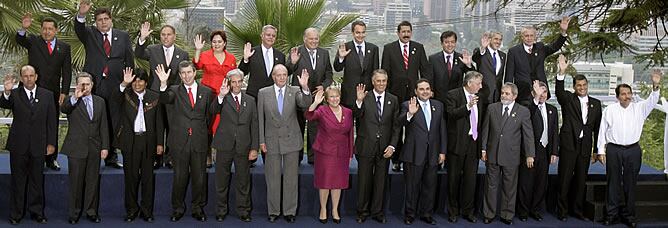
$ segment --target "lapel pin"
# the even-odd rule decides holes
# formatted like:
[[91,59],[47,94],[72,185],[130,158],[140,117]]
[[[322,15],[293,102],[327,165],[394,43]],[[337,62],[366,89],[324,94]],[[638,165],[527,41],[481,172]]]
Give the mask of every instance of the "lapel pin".
[[588,106],[591,108],[593,108],[593,105]]
[[35,98],[35,103],[38,103],[39,101],[39,99]]
[[367,53],[371,53],[371,50],[367,50]]
[[199,94],[198,99],[201,99],[203,97],[200,95]]
[[514,112],[510,115],[513,117],[517,116],[516,115],[516,113]]
[[147,102],[143,105],[148,106],[149,106],[149,103]]
[[414,49],[411,53],[413,56],[415,53]]
[[114,37],[115,42],[117,40],[119,39],[116,37]]
[[552,111],[547,112],[550,114],[552,114]]
[[538,53],[534,53],[535,56],[538,56]]
[[60,47],[58,45],[56,48],[57,53],[58,52],[60,52]]
[[178,59],[181,57],[178,55],[175,56],[177,60]]
[[243,106],[246,107],[246,102],[243,102]]
[[389,101],[388,100],[387,105],[391,105],[391,101]]
[[431,110],[435,112],[436,111],[435,106],[430,107],[433,109]]

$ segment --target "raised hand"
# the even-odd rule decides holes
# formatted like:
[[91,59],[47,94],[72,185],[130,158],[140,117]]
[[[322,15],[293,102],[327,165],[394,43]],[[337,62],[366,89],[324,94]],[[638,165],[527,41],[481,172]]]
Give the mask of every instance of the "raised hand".
[[198,34],[194,39],[194,43],[196,51],[201,51],[203,48],[206,42],[205,39],[204,41],[201,34]]
[[538,80],[534,80],[532,86],[532,88],[534,92],[534,94],[540,95],[541,94],[545,91],[545,88],[540,86],[540,81]]
[[488,32],[485,32],[481,37],[481,52],[489,46],[490,40],[490,35],[492,35]]
[[32,22],[32,14],[30,13],[26,13],[22,18],[22,28],[26,30],[31,26]]
[[219,98],[222,98],[229,93],[230,89],[230,87],[228,83],[228,79],[226,77],[223,81],[219,90]]
[[152,29],[151,31],[151,26],[150,22],[146,21],[141,25],[140,32],[140,40],[145,41],[148,36],[154,31]]
[[662,76],[663,76],[663,72],[659,69],[654,69],[651,74],[651,79],[653,83],[654,86],[658,86],[660,83]]
[[316,92],[313,104],[318,104],[322,103],[322,102],[324,99],[324,91],[320,90]]
[[356,86],[356,95],[357,101],[358,101],[362,102],[367,93],[365,89],[366,86],[363,84],[361,83]]
[[79,14],[80,16],[84,16],[89,12],[92,7],[93,4],[91,0],[81,0],[79,4]]
[[414,115],[419,109],[419,105],[416,97],[411,97],[411,98],[408,104],[408,113],[411,113],[409,114]]
[[253,50],[250,42],[247,42],[244,46],[243,57],[244,61],[248,61],[249,58],[253,55],[255,51]]
[[299,54],[298,49],[297,47],[293,47],[290,51],[290,56],[291,62],[292,64],[296,64],[298,61],[300,57],[300,52]]
[[126,87],[128,85],[132,83],[135,77],[135,75],[133,75],[133,69],[130,67],[126,67],[123,71],[123,79],[122,86]]
[[298,76],[299,83],[303,91],[304,90],[308,90],[308,86],[309,74],[307,70],[305,69],[303,69],[301,75]]
[[570,23],[571,18],[567,16],[563,16],[560,23],[560,27],[562,34],[566,34],[567,30],[569,26],[569,21]]
[[7,74],[4,79],[4,91],[5,95],[10,95],[11,91],[16,83],[16,79],[11,74]]
[[344,43],[340,43],[338,47],[338,54],[340,58],[343,58],[348,55],[351,51],[352,50],[347,50]]
[[161,64],[159,64],[156,68],[155,72],[159,79],[161,83],[166,83],[168,79],[171,72],[171,69],[168,69],[165,73],[165,69],[163,65]]
[[566,57],[562,54],[560,54],[558,58],[558,64],[557,62],[558,69],[560,74],[565,74],[566,70],[568,66],[568,62]]
[[80,98],[85,95],[85,90],[83,86],[79,85],[77,85],[75,89],[74,94],[75,98],[79,99]]
[[464,49],[460,58],[459,56],[460,61],[466,65],[466,66],[470,68],[472,65],[472,57],[470,53],[469,53],[467,49]]

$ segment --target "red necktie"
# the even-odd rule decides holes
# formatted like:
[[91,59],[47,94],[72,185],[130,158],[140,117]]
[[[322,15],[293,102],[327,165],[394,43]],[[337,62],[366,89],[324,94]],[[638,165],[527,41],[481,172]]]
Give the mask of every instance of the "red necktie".
[[408,68],[408,45],[406,44],[404,44],[403,57],[404,65],[404,69],[407,70]]
[[[106,56],[109,57],[110,55],[111,48],[110,43],[108,39],[108,35],[106,32],[104,35],[103,33],[104,38],[103,42],[103,46]],[[103,71],[103,74],[107,76],[108,76],[108,66],[105,64]]]
[[236,107],[236,111],[239,112],[240,110],[240,104],[237,96],[234,96],[235,103]]
[[46,41],[46,43],[49,55],[52,55],[53,50],[49,41]]
[[447,54],[446,63],[449,77],[450,75],[451,77],[452,69],[452,64],[450,60],[450,57],[452,56],[448,55]]

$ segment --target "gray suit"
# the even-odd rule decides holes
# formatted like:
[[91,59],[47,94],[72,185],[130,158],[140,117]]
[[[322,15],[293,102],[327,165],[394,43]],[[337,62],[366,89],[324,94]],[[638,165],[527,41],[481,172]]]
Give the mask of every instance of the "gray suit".
[[[283,97],[284,97],[282,114],[278,111],[277,95],[275,91],[274,85],[260,89],[258,96],[259,143],[266,145],[267,150],[265,159],[265,174],[267,185],[267,193],[268,215],[279,215],[281,211],[281,191],[283,194],[282,210],[284,215],[296,215],[298,200],[297,196],[298,188],[298,174],[299,160],[298,156],[299,152],[303,147],[303,138],[299,128],[297,117],[298,109],[305,109],[311,104],[312,100],[311,96],[303,93],[298,87],[292,86],[284,86]],[[284,173],[283,183],[281,183],[281,163],[283,163]]]
[[[504,219],[510,220],[514,217],[518,176],[518,170],[520,162],[520,153],[526,153],[521,157],[535,157],[533,133],[530,113],[528,109],[516,102],[509,111],[507,117],[503,118],[503,104],[499,102],[489,105],[483,122],[482,139],[482,150],[486,151],[487,157],[486,168],[487,173],[486,177],[487,187],[485,191],[485,197],[483,211],[485,218],[493,219],[496,214],[499,181],[500,179],[503,183],[500,217]],[[524,146],[523,151],[519,147]]]
[[69,210],[69,218],[77,218],[81,215],[82,205],[87,215],[98,215],[99,197],[99,186],[100,152],[104,149],[109,149],[109,135],[106,106],[104,99],[96,95],[92,95],[93,111],[93,119],[91,120],[85,103],[82,98],[77,99],[76,103],[72,104],[70,97],[67,97],[61,106],[62,113],[67,114],[68,122],[68,131],[62,147],[62,153],[68,156],[68,166],[70,187]]

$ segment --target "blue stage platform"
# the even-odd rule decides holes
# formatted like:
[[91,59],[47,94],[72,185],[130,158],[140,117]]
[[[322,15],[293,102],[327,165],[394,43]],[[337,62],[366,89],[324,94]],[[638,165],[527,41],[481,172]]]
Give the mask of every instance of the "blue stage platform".
[[[301,164],[300,169],[299,205],[297,223],[288,225],[283,219],[274,224],[268,223],[266,219],[266,187],[263,164],[259,162],[257,166],[251,170],[252,176],[253,223],[243,223],[234,216],[234,190],[230,196],[230,214],[222,224],[215,221],[214,169],[208,169],[208,203],[205,210],[209,220],[205,223],[198,222],[188,216],[190,212],[178,223],[168,222],[171,209],[172,170],[165,168],[156,170],[155,223],[149,224],[140,219],[130,224],[123,222],[125,211],[123,204],[123,171],[101,167],[101,187],[100,214],[103,220],[102,224],[92,224],[82,218],[80,225],[87,227],[91,226],[110,227],[184,227],[217,227],[221,226],[244,227],[291,227],[336,226],[331,221],[325,226],[316,221],[319,208],[317,190],[313,188],[313,167],[307,164]],[[58,160],[62,167],[61,171],[45,171],[46,215],[49,219],[49,223],[39,227],[62,227],[67,225],[68,189],[66,156],[60,155]],[[389,223],[382,225],[370,219],[361,227],[392,227],[403,226],[404,180],[403,175],[390,171],[386,197],[386,213]],[[582,221],[572,218],[565,222],[558,221],[553,215],[555,199],[556,164],[550,167],[550,185],[547,202],[548,212],[544,212],[546,219],[541,223],[531,220],[525,223],[515,219],[516,226],[523,227],[599,227],[596,223]],[[357,166],[354,158],[350,170],[351,188],[343,191],[340,212],[343,217],[343,222],[340,226],[352,225],[359,226],[355,221]],[[462,227],[485,226],[480,220],[477,224],[471,224],[462,219],[456,224],[447,223],[446,204],[447,178],[445,172],[440,172],[439,177],[438,193],[436,200],[436,218],[439,227],[444,226]],[[10,174],[8,153],[0,153],[0,206],[0,227],[10,226],[4,218],[9,214],[8,209]],[[642,165],[640,177],[641,181],[665,181],[665,174],[655,169]],[[604,180],[605,171],[603,165],[597,164],[591,165],[589,179],[593,181]],[[484,183],[483,175],[486,170],[482,162],[478,171],[478,192],[475,203],[480,207],[482,187]],[[640,223],[644,226],[668,227],[668,221],[652,221],[648,223]],[[21,224],[31,226],[36,224],[26,217]],[[414,226],[422,227],[427,225],[417,220]],[[503,225],[497,220],[492,225]],[[189,207],[189,195],[185,203]]]

